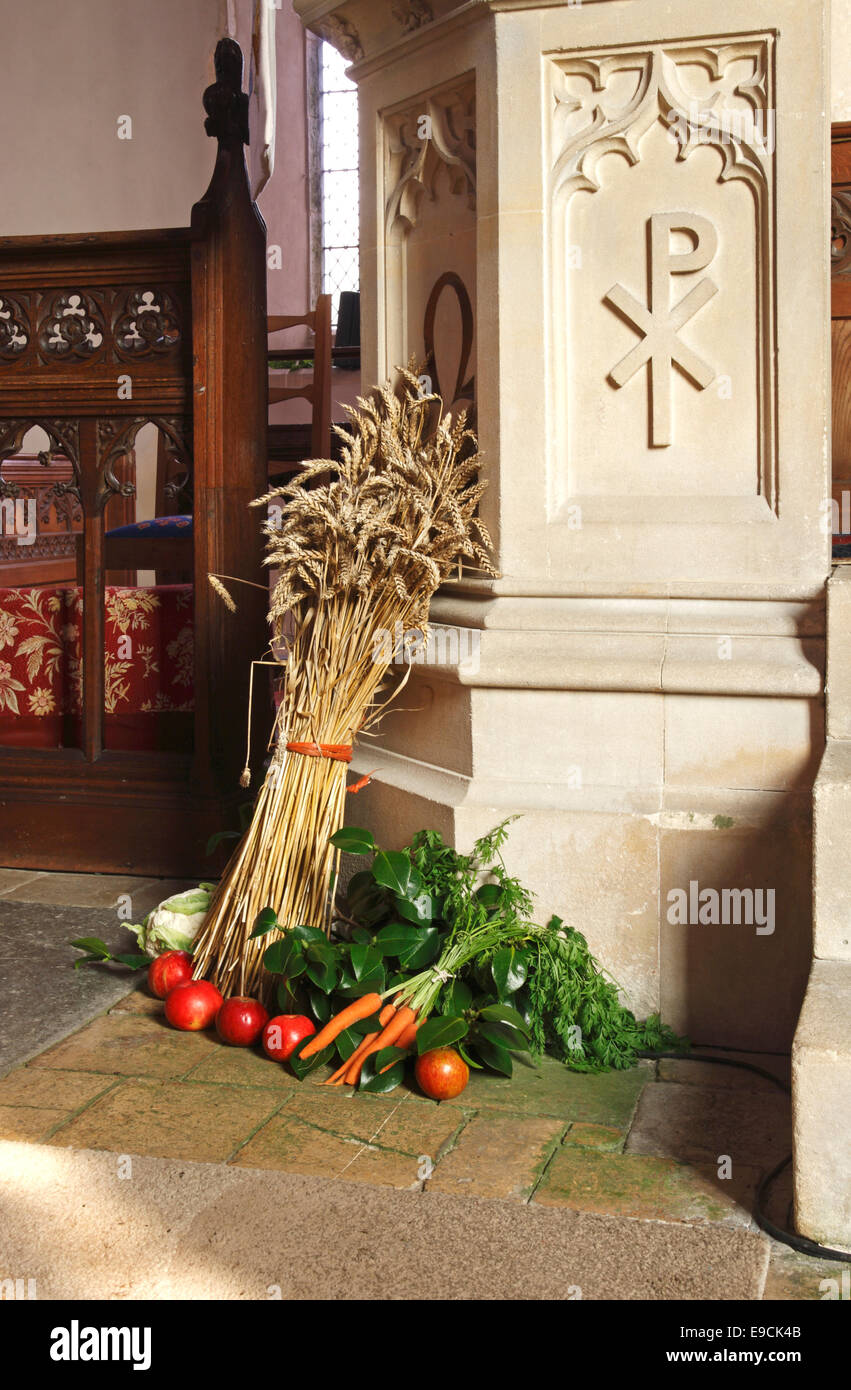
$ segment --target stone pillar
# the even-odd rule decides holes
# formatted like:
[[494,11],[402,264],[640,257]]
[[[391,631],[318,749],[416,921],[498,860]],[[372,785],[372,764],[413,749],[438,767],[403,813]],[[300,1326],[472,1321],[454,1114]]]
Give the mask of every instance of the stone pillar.
[[814,788],[814,830],[813,963],[793,1046],[794,1173],[795,1219],[801,1233],[823,1244],[851,1251],[851,1041],[848,1030],[851,1017],[851,566],[838,564],[828,585],[827,743]]
[[356,811],[390,845],[428,823],[461,844],[514,812],[508,862],[537,892],[541,915],[554,911],[583,931],[638,1012],[656,1011],[698,1041],[759,1050],[789,1048],[811,956],[810,858],[812,782],[823,748],[824,589],[830,547],[822,522],[827,486],[828,355],[826,49],[825,0],[587,0],[583,3],[429,0],[295,0],[302,20],[349,56],[360,93],[363,383],[383,379],[414,352],[450,402],[474,402],[489,489],[482,511],[497,540],[500,579],[463,578],[436,597],[433,655],[416,669],[397,712],[359,762],[382,771]]

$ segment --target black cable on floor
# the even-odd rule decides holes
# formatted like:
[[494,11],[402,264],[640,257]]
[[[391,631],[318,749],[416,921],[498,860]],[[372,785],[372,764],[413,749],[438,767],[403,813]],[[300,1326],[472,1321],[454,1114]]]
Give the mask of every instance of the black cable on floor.
[[[851,1253],[836,1250],[776,1226],[765,1214],[764,1209],[770,1187],[792,1160],[793,1156],[790,1152],[760,1183],[756,1195],[754,1217],[761,1229],[778,1241],[808,1256],[851,1264]],[[694,1061],[736,1067],[750,1071],[772,1082],[787,1095],[791,1094],[791,1088],[769,1071],[756,1065],[734,1059],[701,1055],[690,1052],[648,1052],[638,1053],[642,1059],[661,1060]]]

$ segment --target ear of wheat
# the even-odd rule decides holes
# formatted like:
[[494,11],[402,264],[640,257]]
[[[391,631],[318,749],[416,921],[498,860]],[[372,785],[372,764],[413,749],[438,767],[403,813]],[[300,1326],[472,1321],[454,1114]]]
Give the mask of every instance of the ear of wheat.
[[394,644],[386,635],[418,630],[427,635],[430,598],[441,582],[465,564],[493,574],[490,537],[477,512],[485,484],[478,481],[480,456],[463,412],[454,421],[435,395],[421,395],[413,364],[401,373],[396,392],[387,385],[348,408],[350,427],[336,430],[344,441],[341,461],[312,460],[291,483],[256,500],[257,507],[279,498],[286,503],[279,527],[267,520],[267,564],[279,571],[269,610],[275,643],[285,641],[284,690],[272,738],[273,754],[251,823],[214,896],[196,946],[196,974],[208,976],[225,995],[264,992],[262,955],[276,934],[250,939],[258,912],[272,906],[285,929],[302,923],[330,928],[330,889],[336,858],[329,839],[344,823],[346,761],[289,750],[287,746],[347,748],[383,714]]

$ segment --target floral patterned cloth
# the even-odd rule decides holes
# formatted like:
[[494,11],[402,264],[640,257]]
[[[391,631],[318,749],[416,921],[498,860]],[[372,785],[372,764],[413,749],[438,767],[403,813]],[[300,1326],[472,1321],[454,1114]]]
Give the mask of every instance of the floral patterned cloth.
[[[193,596],[191,584],[148,588],[107,587],[105,602],[105,712],[107,717],[168,712],[191,712],[194,706],[193,675]],[[20,720],[32,730],[32,720],[61,721],[62,715],[81,715],[83,598],[81,588],[26,587],[0,590],[0,743],[7,742],[10,721],[24,733]]]

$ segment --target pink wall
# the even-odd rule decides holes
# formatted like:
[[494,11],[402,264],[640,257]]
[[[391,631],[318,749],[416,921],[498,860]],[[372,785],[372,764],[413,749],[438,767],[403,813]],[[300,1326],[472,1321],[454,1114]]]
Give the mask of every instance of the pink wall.
[[[300,313],[310,309],[309,239],[307,145],[307,108],[305,46],[305,32],[289,0],[284,0],[276,15],[277,91],[275,164],[273,175],[259,196],[258,205],[267,223],[269,248],[280,247],[282,264],[280,269],[269,268],[267,277],[269,314]],[[290,341],[279,335],[276,344]]]
[[[214,164],[215,144],[205,133],[201,93],[213,77],[212,54],[224,22],[223,0],[101,0],[0,0],[0,51],[3,69],[3,146],[0,161],[0,235],[126,230],[188,225],[191,206],[204,193]],[[118,118],[131,116],[131,139],[118,139]]]

